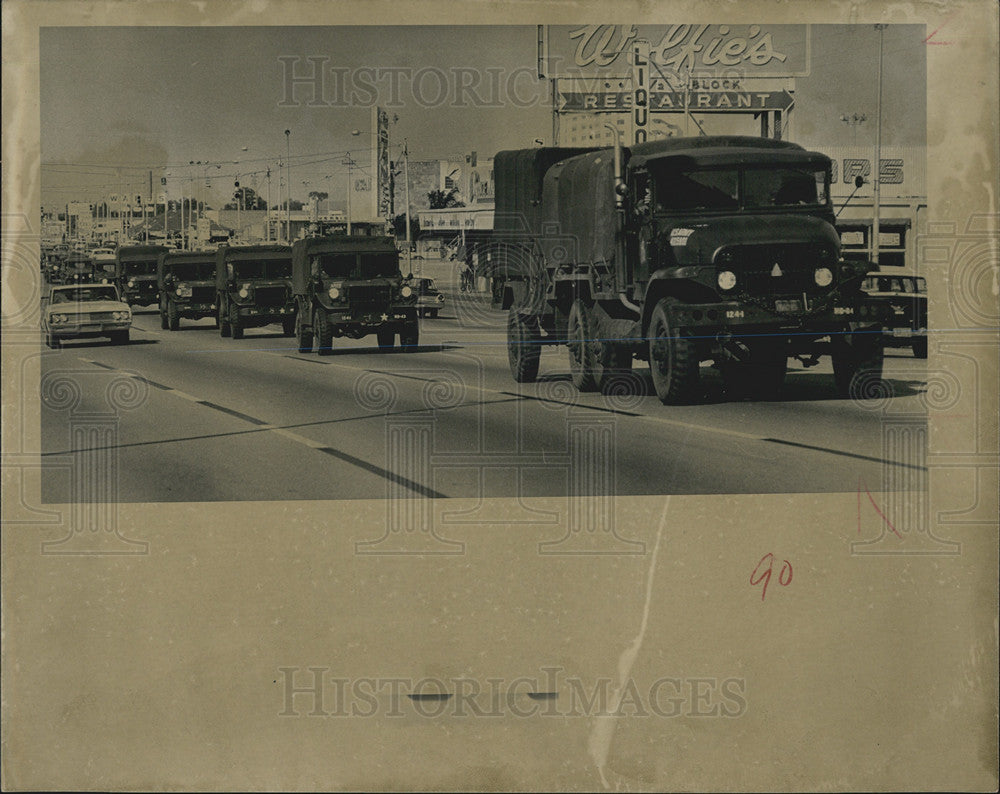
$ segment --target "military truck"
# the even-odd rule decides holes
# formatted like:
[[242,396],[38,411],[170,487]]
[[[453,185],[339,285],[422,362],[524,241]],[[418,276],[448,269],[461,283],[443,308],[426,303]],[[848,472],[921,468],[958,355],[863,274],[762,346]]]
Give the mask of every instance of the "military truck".
[[157,278],[157,264],[160,255],[170,250],[164,246],[154,245],[150,246],[124,246],[117,249],[115,265],[115,281],[123,300],[131,306],[139,305],[141,306],[157,304],[159,297]]
[[216,316],[215,253],[207,251],[169,251],[160,255],[157,266],[157,281],[159,293],[159,310],[162,329],[178,330],[180,318],[197,319]]
[[408,352],[416,351],[419,334],[415,294],[411,286],[405,283],[399,268],[399,256],[393,237],[329,235],[296,240],[292,247],[293,268],[292,283],[297,305],[295,333],[300,353],[311,352],[315,343],[320,355],[330,354],[334,337],[362,338],[375,333],[380,350],[391,350],[398,332],[401,347]]
[[572,381],[580,391],[604,389],[627,378],[634,359],[648,360],[656,393],[664,404],[695,402],[702,395],[701,363],[710,361],[722,372],[729,394],[769,399],[778,396],[790,356],[811,367],[826,353],[832,357],[835,384],[840,395],[877,394],[881,376],[883,304],[859,289],[870,264],[842,261],[830,195],[830,158],[788,142],[741,136],[660,139],[634,146],[581,150],[550,148],[499,152],[495,159],[495,251],[504,280],[502,308],[508,309],[508,355],[513,378],[521,383],[536,380],[542,344],[567,344]]
[[280,323],[284,334],[289,337],[294,333],[296,305],[291,289],[292,259],[291,249],[288,245],[267,244],[252,246],[220,246],[216,254],[216,280],[218,315],[218,325],[222,337],[243,338],[245,329]]

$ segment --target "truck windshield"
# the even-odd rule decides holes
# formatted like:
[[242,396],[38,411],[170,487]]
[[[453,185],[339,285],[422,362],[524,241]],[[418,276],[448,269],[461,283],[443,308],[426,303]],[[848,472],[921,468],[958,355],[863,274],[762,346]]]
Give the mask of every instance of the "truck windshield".
[[363,279],[381,277],[394,277],[399,275],[398,256],[392,253],[352,253],[348,254],[323,254],[318,256],[320,269],[329,278],[354,278]]
[[214,279],[215,273],[215,267],[213,262],[184,262],[171,265],[169,269],[178,281],[201,281]]
[[125,274],[129,276],[146,275],[155,275],[156,271],[156,260],[149,260],[147,261],[130,261],[124,263],[124,268]]
[[236,261],[232,263],[234,275],[237,279],[274,279],[291,277],[292,266],[290,258],[279,258],[275,259],[264,259]]
[[653,169],[655,187],[656,211],[732,210],[755,210],[779,207],[819,206],[827,203],[827,180],[825,171],[784,167],[749,167],[744,169],[720,168],[697,170],[681,170],[674,168]]

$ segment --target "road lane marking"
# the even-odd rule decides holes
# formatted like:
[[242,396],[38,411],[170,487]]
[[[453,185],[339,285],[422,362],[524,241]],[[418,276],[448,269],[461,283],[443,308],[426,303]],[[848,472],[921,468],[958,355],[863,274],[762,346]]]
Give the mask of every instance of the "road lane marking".
[[817,446],[768,437],[760,438],[760,440],[767,442],[839,455],[873,462],[886,463],[896,466],[922,471],[926,470],[926,467],[917,465],[885,460],[880,458],[845,451],[827,447]]
[[[207,400],[203,400],[176,389],[159,384],[155,384],[158,388],[202,406],[221,412],[256,426],[257,430],[271,432],[379,476],[388,481],[398,484],[419,495],[431,498],[448,498],[447,495],[371,463],[325,444],[319,443],[252,416]],[[80,360],[124,375],[131,378],[146,382],[143,377],[97,361],[81,358]],[[377,419],[378,413],[372,416]]]

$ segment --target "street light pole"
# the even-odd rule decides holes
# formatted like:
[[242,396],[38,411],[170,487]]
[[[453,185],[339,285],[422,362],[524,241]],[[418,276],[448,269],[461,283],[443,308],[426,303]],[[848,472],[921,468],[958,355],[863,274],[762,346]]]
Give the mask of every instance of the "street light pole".
[[406,138],[404,138],[404,147],[403,151],[404,163],[404,198],[406,205],[405,220],[407,265],[408,265],[407,273],[412,273],[411,248],[410,213],[409,181],[408,176],[408,143]]
[[883,43],[885,24],[876,24],[875,28],[879,35],[879,49],[877,81],[876,130],[876,136],[873,169],[873,219],[872,246],[873,262],[877,271],[879,263],[880,233],[880,165],[882,122],[882,109]]
[[291,188],[290,169],[290,130],[286,129],[284,133],[286,137],[286,163],[285,167],[287,200],[286,201],[286,238],[288,243],[291,244],[290,220],[290,192]]
[[352,171],[353,161],[350,152],[347,152],[346,157],[341,163],[348,166],[347,195],[347,202],[346,206],[347,214],[347,235],[351,237],[352,231],[352,212],[351,195],[353,191],[353,186],[352,182],[353,178]]

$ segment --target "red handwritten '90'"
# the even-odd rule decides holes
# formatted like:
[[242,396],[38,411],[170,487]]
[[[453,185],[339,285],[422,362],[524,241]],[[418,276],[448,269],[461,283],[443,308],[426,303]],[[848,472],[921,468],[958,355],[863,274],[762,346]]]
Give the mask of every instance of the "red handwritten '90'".
[[[751,586],[755,586],[763,582],[762,597],[762,602],[766,595],[768,585],[772,575],[775,557],[773,553],[769,553],[763,556],[750,577],[750,582]],[[787,586],[791,583],[793,576],[793,571],[791,563],[787,560],[783,560],[783,564],[779,574],[779,585],[783,586]],[[762,570],[766,560],[767,566]]]

